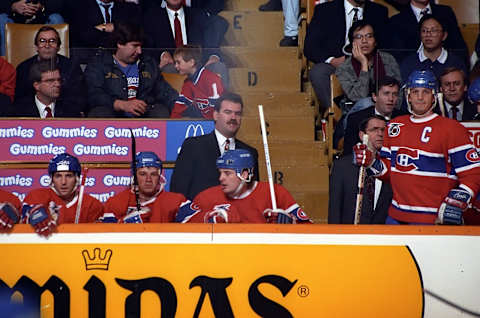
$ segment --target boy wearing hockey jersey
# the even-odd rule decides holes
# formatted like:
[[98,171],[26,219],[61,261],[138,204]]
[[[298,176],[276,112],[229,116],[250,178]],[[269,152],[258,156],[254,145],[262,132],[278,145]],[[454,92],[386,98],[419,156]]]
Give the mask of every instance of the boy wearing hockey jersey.
[[274,185],[277,209],[273,211],[268,182],[252,181],[254,162],[253,157],[249,151],[241,149],[227,151],[217,159],[216,165],[220,173],[220,185],[212,187],[201,192],[196,196],[192,203],[183,205],[175,221],[183,223],[191,222],[202,223],[311,223],[310,220],[286,189],[279,184]]
[[470,204],[471,200],[480,188],[480,158],[468,135],[468,131],[457,121],[439,116],[433,112],[436,102],[437,83],[433,72],[428,71],[413,71],[406,82],[406,96],[410,115],[400,116],[390,121],[379,158],[363,145],[358,144],[354,147],[356,164],[369,167],[368,172],[385,181],[390,181],[394,193],[386,224],[462,224],[462,214]]
[[79,187],[80,181],[81,167],[77,158],[66,153],[62,153],[54,157],[50,162],[47,169],[51,179],[50,187],[33,190],[25,197],[22,208],[22,222],[31,224],[37,233],[44,236],[50,235],[55,229],[57,225],[64,223],[93,223],[103,214],[103,206],[98,200],[87,194],[81,195]]
[[136,154],[135,164],[132,168],[132,173],[135,174],[138,181],[138,189],[136,190],[135,182],[132,182],[132,187],[121,192],[108,200],[105,205],[105,214],[100,220],[106,223],[114,223],[118,222],[122,223],[167,222],[173,222],[181,204],[188,200],[181,194],[164,191],[165,179],[161,174],[162,170],[162,163],[158,156],[152,152],[140,152]]
[[201,47],[188,46],[177,48],[174,54],[175,67],[180,74],[187,75],[180,94],[176,101],[171,114],[171,118],[192,117],[198,118],[213,119],[214,106],[216,101],[224,91],[222,80],[220,76],[208,70],[200,64],[202,56]]

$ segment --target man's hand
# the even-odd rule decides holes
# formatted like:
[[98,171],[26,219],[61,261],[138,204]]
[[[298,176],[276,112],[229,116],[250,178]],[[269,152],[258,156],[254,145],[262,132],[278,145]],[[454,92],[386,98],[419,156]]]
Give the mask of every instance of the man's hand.
[[342,64],[345,60],[345,56],[341,56],[343,57],[333,58],[330,62],[330,64],[336,68]]
[[160,62],[159,67],[162,68],[169,64],[174,64],[174,62],[173,58],[169,52],[166,51],[162,53],[160,57]]
[[358,43],[354,42],[352,45],[352,54],[355,59],[359,62],[361,63],[361,70],[365,72],[368,72],[368,59],[363,53],[361,50],[360,46]]
[[96,29],[100,31],[112,33],[111,32],[115,31],[114,30],[114,24],[112,23],[107,23],[105,24],[100,24],[95,26]]
[[36,14],[42,7],[43,6],[39,3],[35,4],[30,3],[26,3],[26,0],[19,0],[21,1],[14,2],[11,6],[12,12],[14,12],[24,16],[30,17]]
[[353,148],[353,152],[354,156],[353,159],[353,163],[359,166],[370,167],[372,164],[375,158],[375,154],[369,149],[367,145],[359,143],[357,143]]
[[6,203],[0,203],[0,231],[11,229],[15,223],[16,224],[19,220],[19,213],[15,207],[8,202],[4,202]]
[[28,221],[39,235],[47,237],[55,230],[57,224],[52,218],[50,214],[46,211],[44,207],[39,205],[33,207],[31,211],[29,212],[29,216]]
[[442,224],[459,225],[463,223],[462,213],[467,209],[469,204],[472,197],[470,193],[462,188],[451,189],[444,201],[441,205],[438,212],[438,216],[436,222],[438,224]]
[[272,223],[289,224],[296,223],[296,219],[289,213],[282,209],[266,209],[262,212],[267,222],[268,223]]
[[135,116],[139,116],[143,115],[146,111],[147,107],[147,104],[142,100],[136,99],[132,99],[134,100],[115,100],[114,105],[114,109],[117,111],[121,111],[133,114]]

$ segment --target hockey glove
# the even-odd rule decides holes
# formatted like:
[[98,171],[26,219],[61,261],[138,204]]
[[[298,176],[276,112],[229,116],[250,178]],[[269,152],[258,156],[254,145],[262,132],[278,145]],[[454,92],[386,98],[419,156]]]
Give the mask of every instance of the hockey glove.
[[98,222],[103,223],[118,223],[118,219],[116,217],[114,213],[105,213],[100,217],[98,218]]
[[459,225],[463,223],[462,214],[467,208],[472,197],[469,192],[460,188],[450,190],[448,196],[444,200],[440,207],[438,212],[438,216],[436,222],[438,224],[446,224]]
[[353,148],[353,163],[359,166],[370,167],[375,159],[375,155],[365,144],[357,143]]
[[51,215],[47,212],[43,206],[39,205],[33,207],[29,214],[28,221],[39,235],[47,237],[53,232],[56,227],[56,222],[52,219]]
[[11,229],[15,223],[19,222],[19,214],[17,210],[13,205],[8,202],[4,202],[6,203],[0,203],[0,231],[3,230]]
[[265,209],[263,213],[264,216],[267,222],[267,223],[271,223],[288,224],[296,223],[296,218],[294,217],[289,213],[282,209]]
[[149,222],[151,215],[150,209],[147,207],[143,207],[138,211],[137,212],[136,208],[131,208],[127,211],[127,215],[123,218],[121,222],[124,223],[144,223]]
[[232,207],[227,208],[219,206],[215,206],[213,211],[208,212],[206,213],[204,219],[204,223],[238,223],[240,222],[240,218],[237,212],[233,209],[230,208]]

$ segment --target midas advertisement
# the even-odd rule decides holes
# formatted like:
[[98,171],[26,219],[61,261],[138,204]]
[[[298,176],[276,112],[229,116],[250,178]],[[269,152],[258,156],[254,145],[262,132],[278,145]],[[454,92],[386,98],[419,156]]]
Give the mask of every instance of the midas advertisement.
[[217,244],[2,244],[0,295],[15,302],[23,302],[27,307],[43,317],[110,317],[348,317],[422,317],[424,311],[422,280],[414,259],[407,246],[296,245]]

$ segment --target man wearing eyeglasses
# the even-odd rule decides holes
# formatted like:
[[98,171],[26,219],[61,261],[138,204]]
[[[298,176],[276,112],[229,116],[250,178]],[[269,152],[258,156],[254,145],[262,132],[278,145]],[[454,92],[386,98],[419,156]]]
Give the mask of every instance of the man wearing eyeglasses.
[[453,52],[448,52],[442,45],[449,35],[446,29],[446,25],[443,19],[426,13],[419,23],[419,30],[421,41],[421,45],[417,52],[410,55],[403,61],[400,68],[403,80],[405,81],[414,70],[432,70],[436,78],[439,78],[443,70],[448,67],[456,67],[468,74],[466,67],[462,59]]
[[55,64],[51,64],[48,60],[34,62],[30,69],[29,75],[35,94],[31,96],[26,96],[17,100],[12,108],[8,112],[7,116],[20,117],[37,117],[44,118],[67,117],[81,117],[80,110],[76,104],[67,103],[62,97],[62,78],[60,70]]
[[30,69],[35,62],[42,61],[47,61],[59,69],[62,79],[62,85],[61,89],[64,96],[68,99],[68,103],[77,105],[82,112],[86,112],[86,89],[82,72],[78,63],[75,63],[70,59],[58,53],[62,43],[58,33],[55,28],[48,26],[42,26],[35,35],[34,44],[38,54],[24,61],[17,66],[17,75],[15,95],[15,99],[20,99],[26,97],[32,97],[36,93],[32,82],[29,77]]

